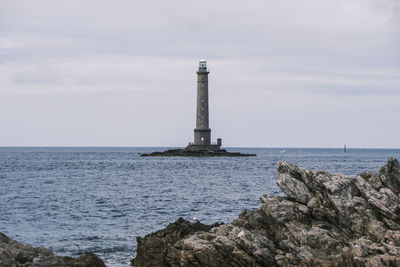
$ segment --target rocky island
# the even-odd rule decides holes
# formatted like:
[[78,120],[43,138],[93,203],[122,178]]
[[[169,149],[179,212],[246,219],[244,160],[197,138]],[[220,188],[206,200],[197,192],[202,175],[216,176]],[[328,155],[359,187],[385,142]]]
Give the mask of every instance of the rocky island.
[[203,150],[198,150],[178,149],[172,149],[161,152],[154,152],[147,154],[145,153],[140,155],[143,157],[153,156],[172,156],[193,157],[241,157],[256,156],[256,154],[245,154],[237,152],[229,152],[224,149],[212,150],[205,149]]
[[225,224],[205,225],[198,222],[192,223],[181,218],[165,228],[142,238],[138,237],[137,257],[130,262],[135,266],[314,266],[400,266],[400,165],[398,159],[392,158],[377,173],[369,172],[361,173],[355,178],[350,178],[340,174],[331,174],[325,171],[311,171],[287,162],[278,163],[277,183],[286,196],[263,195],[260,199],[262,204],[259,210],[244,210],[233,223]]

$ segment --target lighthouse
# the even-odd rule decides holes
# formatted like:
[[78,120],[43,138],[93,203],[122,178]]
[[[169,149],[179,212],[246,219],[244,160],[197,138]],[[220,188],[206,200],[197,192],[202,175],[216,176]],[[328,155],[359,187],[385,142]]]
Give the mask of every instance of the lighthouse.
[[209,72],[207,68],[207,62],[204,60],[199,60],[199,67],[197,71],[197,94],[196,117],[196,125],[194,131],[194,142],[190,142],[184,149],[172,149],[162,152],[144,153],[140,155],[144,157],[153,156],[173,156],[196,157],[202,157],[206,156],[215,157],[241,157],[256,156],[256,154],[245,154],[238,152],[229,152],[224,149],[221,149],[222,143],[222,139],[218,138],[216,143],[211,143],[211,130],[209,126],[208,77]]
[[209,127],[209,121],[208,88],[208,76],[209,72],[207,69],[207,62],[204,60],[200,60],[199,64],[199,68],[197,72],[197,102],[196,123],[196,127],[194,130],[194,144],[199,145],[207,145],[205,146],[211,145],[211,130]]
[[194,130],[194,143],[190,143],[186,149],[191,150],[218,150],[222,144],[222,139],[218,138],[216,143],[211,143],[211,130],[209,127],[209,111],[208,88],[208,76],[209,72],[207,68],[207,60],[199,60],[199,67],[197,71],[197,98],[196,121],[196,126]]

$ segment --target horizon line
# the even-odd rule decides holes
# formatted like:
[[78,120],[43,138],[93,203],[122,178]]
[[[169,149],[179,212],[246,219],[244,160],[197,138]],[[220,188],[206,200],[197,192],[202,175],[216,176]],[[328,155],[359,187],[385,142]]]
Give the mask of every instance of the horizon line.
[[[107,145],[103,146],[97,145],[88,146],[70,145],[0,145],[0,148],[182,148],[182,146],[117,146]],[[269,149],[267,148],[274,149],[283,149],[281,148],[290,149],[343,149],[343,145],[342,147],[308,147],[274,146],[267,147],[265,146],[223,146],[223,148],[244,148],[244,149],[248,148],[253,149],[251,148]],[[385,149],[400,150],[400,147],[353,147],[349,147],[346,143],[346,149]]]

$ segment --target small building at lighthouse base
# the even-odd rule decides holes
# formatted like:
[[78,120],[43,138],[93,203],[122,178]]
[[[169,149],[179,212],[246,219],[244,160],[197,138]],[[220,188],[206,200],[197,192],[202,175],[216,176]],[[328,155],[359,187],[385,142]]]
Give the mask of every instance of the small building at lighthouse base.
[[222,143],[222,139],[220,138],[218,138],[216,143],[204,144],[198,144],[191,142],[190,141],[188,145],[185,149],[185,150],[190,151],[216,151],[221,150]]

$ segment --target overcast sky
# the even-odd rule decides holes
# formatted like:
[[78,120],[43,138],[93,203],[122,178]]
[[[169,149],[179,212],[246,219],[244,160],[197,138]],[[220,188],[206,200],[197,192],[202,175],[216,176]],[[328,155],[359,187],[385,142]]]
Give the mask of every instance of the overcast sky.
[[345,142],[350,147],[400,148],[400,0],[258,0],[242,1],[228,0],[212,1],[170,0],[125,1],[85,0],[0,0],[0,146],[184,146],[193,139],[196,105],[196,71],[199,59],[207,59],[209,68],[210,125],[213,141],[220,136],[225,146],[258,147],[342,147]]

